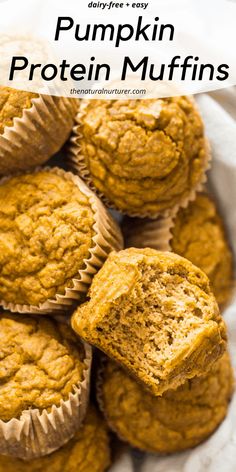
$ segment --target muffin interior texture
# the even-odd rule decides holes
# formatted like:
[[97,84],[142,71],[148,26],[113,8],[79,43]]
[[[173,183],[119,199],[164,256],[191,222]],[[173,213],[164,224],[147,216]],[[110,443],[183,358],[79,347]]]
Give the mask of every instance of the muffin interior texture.
[[41,411],[45,409],[50,410],[53,405],[59,406],[61,401],[69,399],[69,395],[73,390],[73,386],[83,380],[83,372],[85,368],[84,360],[85,356],[84,348],[69,326],[57,322],[47,317],[40,318],[23,315],[18,316],[5,312],[0,315],[0,420],[7,421],[13,418],[19,418],[23,411],[32,408],[37,408]]
[[169,390],[160,397],[155,397],[147,392],[121,368],[111,361],[107,361],[102,377],[102,383],[98,382],[98,394],[106,417],[110,426],[120,437],[129,442],[134,446],[150,452],[171,453],[196,446],[211,434],[224,418],[233,389],[233,373],[228,353],[225,353],[212,367],[208,373],[187,381],[176,390]]
[[53,297],[57,294],[64,294],[65,288],[73,286],[73,279],[84,266],[84,260],[89,257],[89,249],[94,246],[92,239],[95,233],[93,227],[95,221],[93,212],[88,199],[73,182],[64,178],[51,171],[43,171],[13,177],[0,185],[0,298],[5,302],[16,304],[38,305]]
[[123,258],[115,255],[109,258],[105,265],[95,278],[90,291],[91,301],[79,308],[74,316],[73,323],[75,330],[106,353],[123,364],[136,376],[150,387],[154,394],[160,394],[168,388],[175,387],[182,383],[184,377],[191,378],[210,366],[223,351],[225,346],[225,326],[219,314],[216,302],[210,291],[207,277],[190,263],[171,253],[161,253],[151,250],[140,250],[130,249],[122,252]]
[[38,97],[38,94],[31,93],[18,90],[7,87],[0,86],[0,134],[4,133],[5,128],[13,125],[14,118],[22,118],[23,110],[31,108],[32,104],[32,99]]
[[173,251],[185,257],[199,267],[206,273],[210,280],[213,291],[219,304],[225,304],[229,299],[232,291],[233,279],[233,259],[231,250],[227,241],[222,221],[218,213],[214,203],[207,195],[201,194],[185,209],[181,209],[176,216],[172,230],[171,246]]
[[4,471],[11,472],[72,472],[104,472],[110,464],[110,455],[108,434],[104,421],[96,411],[94,407],[90,406],[83,425],[69,442],[59,450],[47,456],[32,460],[28,462],[10,457],[4,456],[0,456],[0,472]]
[[81,154],[84,158],[94,186],[113,204],[119,209],[129,213],[136,212],[141,215],[169,209],[186,197],[202,176],[204,163],[206,159],[206,145],[202,121],[193,103],[186,97],[169,98],[152,100],[96,100],[84,101],[81,106],[80,133]]

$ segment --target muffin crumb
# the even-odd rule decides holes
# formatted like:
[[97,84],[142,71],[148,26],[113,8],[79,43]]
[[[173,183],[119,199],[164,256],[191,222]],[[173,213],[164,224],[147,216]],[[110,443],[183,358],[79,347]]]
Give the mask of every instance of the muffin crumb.
[[110,255],[102,268],[94,279],[89,292],[90,300],[78,308],[72,318],[72,327],[83,338],[103,351],[109,356],[122,364],[155,395],[160,395],[169,388],[175,388],[189,379],[207,370],[224,353],[226,342],[226,334],[224,321],[220,315],[216,301],[210,290],[208,279],[204,273],[188,261],[172,253],[163,253],[150,249],[137,249],[132,248]]

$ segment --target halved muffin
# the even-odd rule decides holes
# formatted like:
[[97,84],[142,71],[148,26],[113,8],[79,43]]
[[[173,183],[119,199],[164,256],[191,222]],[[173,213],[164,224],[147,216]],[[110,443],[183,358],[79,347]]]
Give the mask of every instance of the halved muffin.
[[89,292],[90,300],[76,310],[72,319],[72,327],[82,338],[101,349],[109,356],[123,365],[155,395],[160,395],[169,388],[176,388],[187,380],[203,373],[223,354],[226,344],[226,329],[215,299],[211,291],[208,278],[202,271],[185,259],[172,253],[160,252],[150,249],[138,249],[131,248],[110,255],[102,268],[95,277]]

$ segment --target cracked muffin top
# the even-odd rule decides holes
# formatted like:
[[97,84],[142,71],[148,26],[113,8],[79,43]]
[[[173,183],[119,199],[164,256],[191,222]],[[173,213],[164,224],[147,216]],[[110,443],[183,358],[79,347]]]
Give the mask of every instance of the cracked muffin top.
[[29,409],[50,410],[53,405],[59,406],[61,400],[68,400],[69,395],[73,390],[73,386],[83,381],[83,372],[86,368],[84,363],[85,355],[83,346],[70,328],[65,324],[61,324],[47,317],[32,317],[24,315],[18,316],[5,312],[0,315],[0,420],[7,421],[13,418],[20,418],[22,411]]
[[63,472],[104,472],[110,464],[110,458],[109,441],[107,429],[105,423],[97,412],[94,407],[90,406],[83,425],[75,435],[73,439],[68,442],[65,446],[48,456],[43,457],[26,462],[22,460],[11,457],[4,456],[0,456],[0,472],[33,472]]
[[3,134],[5,128],[13,125],[14,118],[22,118],[23,110],[31,108],[32,104],[32,99],[38,97],[38,94],[13,89],[9,87],[0,86],[0,134]]
[[210,289],[209,281],[206,275],[189,261],[171,252],[163,252],[148,248],[144,249],[132,248],[111,253],[101,269],[95,276],[89,291],[89,301],[78,307],[72,318],[72,326],[79,336],[97,347],[125,367],[155,395],[162,395],[168,388],[176,388],[187,380],[205,372],[224,352],[226,345],[226,328],[215,299]]
[[188,259],[206,273],[210,280],[212,288],[217,300],[220,305],[225,304],[230,298],[233,282],[233,259],[231,250],[227,241],[222,221],[218,213],[214,203],[206,194],[199,194],[194,202],[190,203],[188,207],[179,211],[174,221],[174,225],[171,231],[172,232],[171,247],[174,252]]
[[89,172],[88,176],[99,193],[106,197],[110,203],[118,209],[128,214],[140,216],[152,216],[172,208],[182,202],[196,186],[202,178],[207,157],[207,149],[202,120],[192,100],[186,97],[173,97],[173,98],[141,100],[85,100],[81,102],[80,119],[80,153],[83,157]]
[[228,405],[233,389],[233,373],[230,362],[229,356],[226,352],[213,366],[208,373],[200,377],[189,380],[176,390],[170,390],[164,393],[162,397],[155,397],[149,394],[122,369],[115,363],[107,361],[102,378],[98,385],[98,396],[110,427],[123,439],[135,447],[151,452],[168,453],[177,452],[197,445],[209,436],[217,427],[226,415]]
[[0,185],[0,300],[16,304],[37,306],[56,295],[65,293],[65,288],[73,286],[73,280],[84,266],[84,260],[89,257],[89,250],[94,244],[92,240],[95,233],[93,227],[95,219],[88,197],[83,194],[76,184],[62,175],[46,170],[42,170],[35,173],[30,173],[13,177]]

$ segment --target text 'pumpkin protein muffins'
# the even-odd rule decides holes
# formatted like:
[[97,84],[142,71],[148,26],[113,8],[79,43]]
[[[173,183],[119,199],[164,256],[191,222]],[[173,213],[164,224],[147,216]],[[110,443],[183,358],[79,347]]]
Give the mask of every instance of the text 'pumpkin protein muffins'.
[[220,216],[212,199],[205,194],[198,194],[196,200],[190,203],[186,209],[180,209],[175,218],[141,221],[137,219],[131,219],[125,218],[123,226],[125,238],[125,245],[128,247],[150,247],[159,250],[171,250],[187,259],[204,271],[209,278],[211,286],[217,301],[221,306],[228,302],[232,293],[233,281],[233,255],[228,243],[223,224]]
[[219,313],[218,306],[210,289],[208,277],[199,269],[185,259],[172,253],[164,253],[149,249],[136,249],[132,248],[116,253],[112,253],[94,279],[89,292],[90,300],[78,308],[72,318],[72,327],[82,338],[101,349],[109,356],[122,364],[155,395],[160,395],[169,388],[175,388],[189,379],[204,372],[223,354],[226,344],[225,324]]
[[181,206],[185,206],[188,200],[192,200],[206,179],[205,174],[206,170],[209,166],[209,150],[207,141],[205,137],[202,120],[192,99],[185,97],[145,100],[82,100],[77,119],[78,125],[74,127],[69,154],[69,158],[73,167],[92,187],[104,200],[109,206],[132,216],[149,217],[153,218],[160,214],[166,214]]
[[11,457],[4,456],[0,456],[0,472],[81,472],[105,472],[110,464],[110,454],[108,433],[105,423],[96,411],[94,407],[89,407],[84,423],[76,433],[74,437],[64,446],[52,454],[29,461],[25,461]]
[[62,309],[70,305],[84,297],[94,274],[103,263],[110,251],[122,248],[122,238],[119,228],[98,199],[79,178],[58,168],[44,168],[31,173],[16,176],[9,179],[3,179],[0,185],[0,303],[11,311],[43,313]]
[[62,446],[73,436],[83,420],[86,411],[89,392],[89,382],[92,352],[90,347],[80,342],[69,326],[46,317],[37,318],[26,315],[21,316],[3,312],[0,316],[0,379],[1,383],[0,394],[0,453],[26,459],[37,457],[50,453]]
[[12,88],[0,86],[0,174],[8,174],[14,171],[29,169],[43,163],[59,150],[68,138],[72,129],[75,117],[78,107],[78,102],[74,99],[44,95],[40,95],[13,89]]
[[228,404],[233,391],[233,374],[228,353],[225,353],[212,367],[210,371],[202,376],[191,379],[186,382],[176,390],[170,390],[165,392],[162,397],[155,397],[147,392],[121,368],[116,364],[108,360],[104,365],[98,379],[97,392],[98,401],[110,427],[124,440],[128,442],[133,446],[149,452],[166,453],[178,452],[197,445],[210,436],[223,420],[227,412]]

